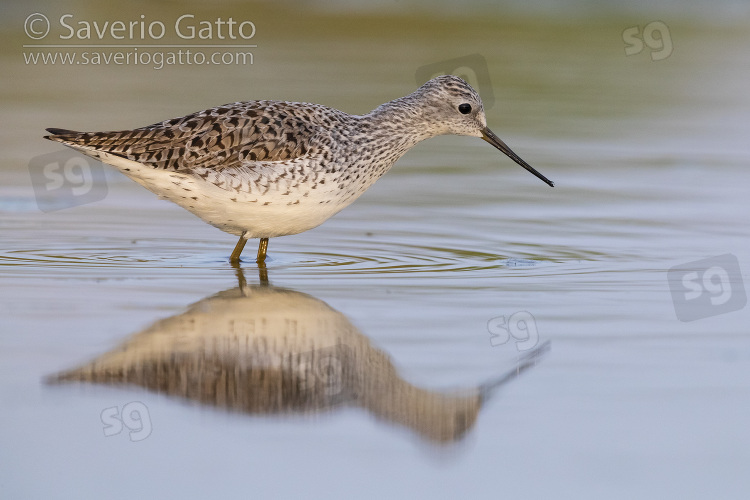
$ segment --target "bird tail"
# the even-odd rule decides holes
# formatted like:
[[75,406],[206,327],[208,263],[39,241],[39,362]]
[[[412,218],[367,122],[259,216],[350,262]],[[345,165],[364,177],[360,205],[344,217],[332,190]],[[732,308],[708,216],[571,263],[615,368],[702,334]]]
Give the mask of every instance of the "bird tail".
[[46,130],[52,135],[45,135],[44,138],[53,141],[62,143],[68,145],[85,145],[87,141],[86,139],[87,133],[64,129],[56,128],[47,128]]

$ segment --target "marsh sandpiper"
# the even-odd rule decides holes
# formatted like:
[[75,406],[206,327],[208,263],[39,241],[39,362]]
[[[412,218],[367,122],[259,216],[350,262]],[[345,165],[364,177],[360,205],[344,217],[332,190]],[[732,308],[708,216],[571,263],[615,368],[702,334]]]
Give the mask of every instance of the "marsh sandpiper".
[[161,197],[176,203],[215,227],[240,237],[229,261],[236,265],[248,238],[261,238],[256,261],[264,263],[269,238],[299,233],[316,227],[350,204],[390,169],[403,154],[422,140],[448,134],[481,137],[550,186],[552,182],[524,161],[488,128],[480,95],[468,84],[457,76],[445,75],[430,80],[411,94],[383,104],[366,115],[353,115],[318,104],[263,100],[232,103],[131,130],[108,132],[78,132],[54,128],[47,129],[51,135],[45,137],[116,167],[124,174]]

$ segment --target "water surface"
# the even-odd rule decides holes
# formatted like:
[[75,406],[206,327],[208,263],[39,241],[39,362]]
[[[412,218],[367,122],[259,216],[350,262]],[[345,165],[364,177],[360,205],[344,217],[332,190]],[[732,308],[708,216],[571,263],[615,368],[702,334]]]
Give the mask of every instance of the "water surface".
[[[4,113],[0,195],[0,361],[3,414],[1,481],[8,498],[85,498],[104,495],[200,498],[248,494],[264,497],[406,497],[739,498],[748,490],[750,371],[749,309],[706,309],[707,318],[685,322],[678,319],[666,272],[674,266],[726,254],[735,255],[741,269],[726,281],[738,293],[750,267],[748,202],[750,37],[742,23],[664,17],[675,49],[667,59],[652,61],[648,52],[626,57],[621,31],[654,20],[649,16],[563,19],[535,16],[509,18],[490,10],[475,18],[441,13],[293,11],[232,5],[221,14],[252,18],[258,27],[254,66],[248,67],[29,67],[21,57],[23,11],[7,30],[16,40],[2,49]],[[248,245],[240,279],[226,259],[236,241],[107,168],[104,199],[72,208],[41,212],[27,166],[33,157],[61,150],[41,137],[46,126],[96,130],[134,127],[240,99],[271,98],[317,102],[358,114],[413,90],[418,67],[476,53],[486,60],[495,101],[487,111],[488,123],[516,152],[557,184],[552,190],[483,142],[472,138],[442,137],[420,144],[356,203],[313,232],[271,240],[267,273],[270,284],[263,286]],[[303,370],[290,383],[258,349],[238,348],[241,338],[288,343],[297,355],[349,344],[348,354],[284,362],[352,375],[347,391]],[[107,371],[95,382],[48,384],[46,378],[109,356],[128,345],[129,386]],[[502,378],[524,362],[525,345],[502,333],[502,324],[550,348],[517,377]],[[278,333],[258,333],[269,309],[252,298],[272,292]],[[82,2],[78,16],[128,17]],[[499,378],[505,382],[481,405],[476,398],[484,384]],[[138,410],[116,435],[112,417],[126,408]],[[266,404],[249,411],[231,396],[258,396]],[[174,18],[174,6],[147,11],[152,18]],[[196,16],[216,17],[218,13],[195,7]],[[289,339],[313,339],[302,349]]]

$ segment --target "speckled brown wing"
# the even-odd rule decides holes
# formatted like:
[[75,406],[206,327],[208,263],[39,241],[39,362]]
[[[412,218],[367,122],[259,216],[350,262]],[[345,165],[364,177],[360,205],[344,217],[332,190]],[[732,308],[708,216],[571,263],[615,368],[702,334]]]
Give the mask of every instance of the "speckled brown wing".
[[77,132],[59,129],[47,129],[52,135],[46,138],[86,150],[104,152],[126,158],[157,169],[186,173],[251,165],[255,162],[285,161],[314,154],[322,147],[322,129],[315,124],[314,105],[273,101],[247,101],[220,106],[133,130],[112,132]]

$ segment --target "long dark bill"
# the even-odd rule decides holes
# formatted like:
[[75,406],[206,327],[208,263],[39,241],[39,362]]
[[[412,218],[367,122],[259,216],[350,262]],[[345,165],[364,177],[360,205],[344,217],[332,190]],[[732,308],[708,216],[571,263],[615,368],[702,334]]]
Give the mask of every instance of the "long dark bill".
[[483,135],[482,138],[496,148],[501,151],[518,164],[550,186],[554,188],[554,183],[524,161],[515,153],[498,137],[488,128],[486,126],[482,131]]

